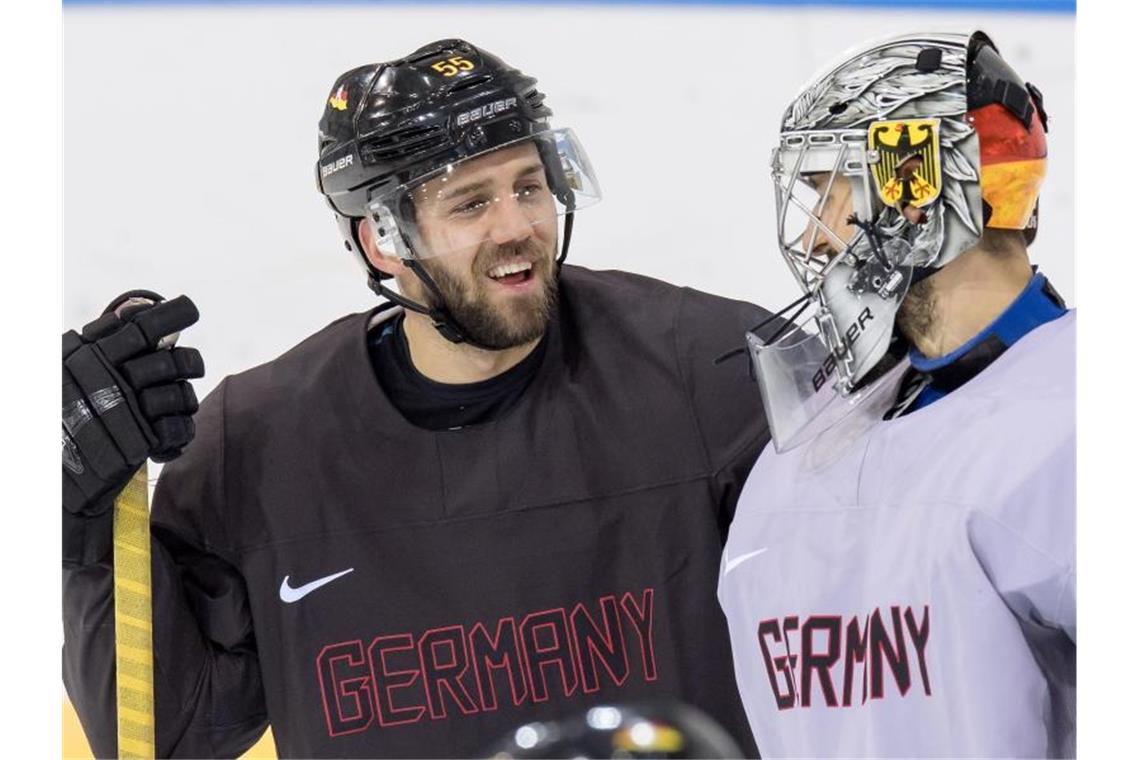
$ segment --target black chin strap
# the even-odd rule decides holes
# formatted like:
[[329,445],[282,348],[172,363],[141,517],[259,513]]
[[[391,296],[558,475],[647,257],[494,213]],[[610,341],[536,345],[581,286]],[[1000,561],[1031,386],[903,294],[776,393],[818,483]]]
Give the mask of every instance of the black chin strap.
[[[370,273],[368,283],[373,292],[406,309],[429,317],[432,321],[433,325],[445,338],[454,343],[470,342],[473,346],[479,344],[469,339],[445,308],[431,308],[410,299],[385,285],[383,281]],[[438,301],[443,302],[439,295],[439,289],[431,278],[414,259],[403,261],[429,289],[435,294]]]
[[572,232],[574,213],[573,211],[567,211],[564,217],[563,238],[562,249],[556,261],[557,268],[561,266],[567,256]]
[[893,264],[887,260],[886,256],[882,249],[878,229],[874,220],[863,221],[854,213],[847,218],[847,223],[856,227],[863,231],[870,245],[872,252],[875,257],[883,267],[889,269],[893,268]]
[[415,259],[405,259],[404,263],[417,277],[432,294],[434,302],[441,305],[434,307],[427,307],[420,305],[415,310],[431,319],[436,330],[449,341],[457,344],[466,342],[478,347],[482,347],[467,334],[454,318],[446,307],[442,294],[435,282],[422,266],[420,261]]

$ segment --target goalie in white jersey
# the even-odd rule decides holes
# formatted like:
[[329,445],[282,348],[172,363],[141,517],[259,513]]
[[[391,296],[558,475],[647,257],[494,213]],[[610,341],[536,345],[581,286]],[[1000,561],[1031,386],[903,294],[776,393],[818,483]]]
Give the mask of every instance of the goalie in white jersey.
[[986,35],[914,34],[865,47],[808,84],[785,112],[773,161],[780,249],[804,289],[798,311],[775,337],[747,336],[774,439],[758,461],[741,496],[722,562],[718,595],[729,622],[738,684],[762,756],[1073,756],[1075,744],[1075,671],[1074,314],[1029,262],[1026,248],[1036,231],[1037,195],[1044,176],[1046,117],[1039,92],[1013,72]]

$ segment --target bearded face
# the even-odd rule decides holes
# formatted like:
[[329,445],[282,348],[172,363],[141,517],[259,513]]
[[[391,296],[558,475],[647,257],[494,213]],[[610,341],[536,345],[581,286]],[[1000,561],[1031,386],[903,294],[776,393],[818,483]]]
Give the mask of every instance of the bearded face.
[[556,298],[555,255],[558,239],[558,214],[537,147],[529,141],[467,161],[414,189],[418,262],[439,289],[435,293],[417,278],[406,278],[422,303],[445,307],[471,340],[485,348],[500,350],[524,344],[544,334]]
[[474,342],[486,348],[500,350],[525,344],[540,337],[547,327],[557,299],[554,257],[555,240],[542,241],[537,236],[503,246],[488,241],[481,246],[465,271],[455,266],[457,262],[429,258],[421,264],[438,287],[439,297],[431,293],[420,282],[416,282],[422,301],[435,306],[443,306]]

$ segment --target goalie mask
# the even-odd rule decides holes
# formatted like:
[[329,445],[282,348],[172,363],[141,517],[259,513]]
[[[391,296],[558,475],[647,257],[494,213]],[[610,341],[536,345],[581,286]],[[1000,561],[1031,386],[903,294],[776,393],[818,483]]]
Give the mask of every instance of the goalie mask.
[[1045,117],[1039,92],[1014,74],[985,33],[969,35],[930,34],[899,37],[861,49],[806,85],[785,112],[771,165],[776,195],[776,224],[779,249],[804,294],[786,310],[799,308],[775,334],[750,333],[747,337],[777,449],[785,450],[822,431],[856,407],[903,355],[894,322],[909,287],[977,245],[985,227],[1022,230],[1028,243],[1036,232],[1038,193],[1045,171]]

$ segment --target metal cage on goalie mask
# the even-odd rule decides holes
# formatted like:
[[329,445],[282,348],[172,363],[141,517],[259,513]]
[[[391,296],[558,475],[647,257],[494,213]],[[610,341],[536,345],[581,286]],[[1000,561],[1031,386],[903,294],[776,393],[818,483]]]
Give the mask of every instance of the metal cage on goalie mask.
[[[843,240],[838,229],[819,218],[838,185],[850,189],[853,213],[863,222],[873,224],[880,238],[904,241],[907,249],[895,252],[907,258],[892,263],[939,267],[978,242],[983,225],[977,137],[967,115],[967,63],[969,35],[927,35],[900,38],[877,44],[851,56],[803,89],[784,114],[779,144],[773,154],[772,169],[777,195],[777,221],[780,249],[806,291],[814,288],[840,257],[820,255],[819,240],[826,237],[831,249],[865,259],[874,255],[867,229],[860,229],[851,240]],[[908,181],[887,174],[914,156],[921,164]],[[901,212],[903,199],[921,211],[924,221],[915,225]],[[895,204],[884,200],[893,191]]]

